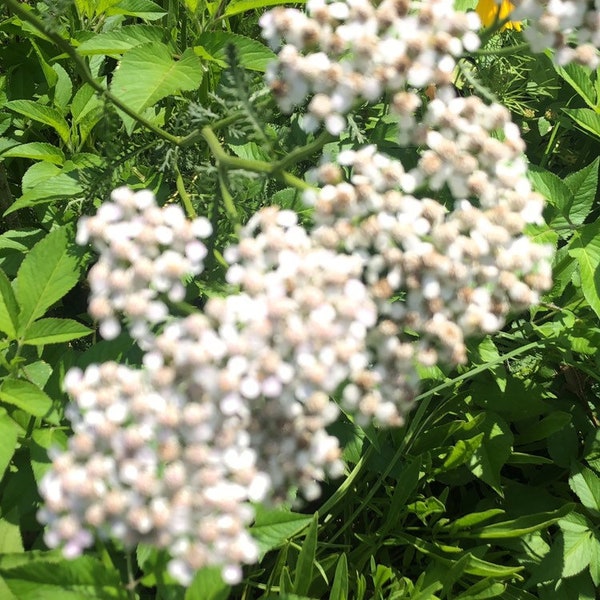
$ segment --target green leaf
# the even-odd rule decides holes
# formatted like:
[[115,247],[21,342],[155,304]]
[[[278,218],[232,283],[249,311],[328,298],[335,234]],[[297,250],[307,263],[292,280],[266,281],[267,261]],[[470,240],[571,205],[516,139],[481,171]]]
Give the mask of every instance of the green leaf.
[[546,528],[564,518],[567,514],[573,510],[574,503],[568,503],[553,511],[549,511],[526,515],[518,518],[496,523],[466,532],[458,530],[454,531],[454,535],[457,536],[483,540],[486,539],[506,539],[515,538]]
[[380,535],[383,536],[397,523],[405,509],[406,504],[418,484],[421,467],[421,457],[418,457],[406,464],[396,482],[394,492],[388,508],[386,520],[380,531]]
[[490,579],[485,579],[473,585],[458,596],[454,596],[454,600],[484,600],[501,596],[506,589],[506,584],[495,582]]
[[596,96],[596,92],[590,76],[590,72],[583,67],[574,63],[568,64],[563,67],[554,63],[554,67],[561,77],[571,86],[586,103],[590,108],[595,109],[597,103]]
[[544,417],[541,421],[529,426],[526,430],[519,434],[518,439],[519,444],[528,444],[532,442],[541,440],[562,429],[565,425],[571,421],[571,414],[563,411],[554,411]]
[[600,317],[600,272],[598,268],[600,263],[600,223],[596,222],[592,224],[584,226],[574,233],[573,238],[569,246],[569,255],[576,259],[579,266],[579,270],[581,277],[581,288],[585,298],[598,317]]
[[501,509],[490,509],[485,511],[472,513],[459,518],[454,521],[447,526],[448,530],[453,533],[462,529],[469,529],[484,522],[496,517],[497,516],[505,514],[505,511]]
[[44,318],[33,322],[29,328],[23,334],[23,343],[30,345],[43,345],[69,341],[80,338],[93,333],[93,330],[72,319]]
[[146,25],[127,25],[115,30],[99,33],[82,42],[77,48],[78,53],[85,56],[98,54],[105,55],[119,55],[139,45],[150,42],[156,42],[160,43],[165,34],[165,30],[161,27]]
[[[225,11],[224,16],[228,17],[245,12],[264,8],[274,6],[287,4],[286,0],[233,0],[229,2]],[[303,4],[305,0],[301,0],[296,4]]]
[[87,555],[71,561],[64,560],[51,563],[32,560],[27,564],[10,569],[1,569],[4,579],[13,594],[21,600],[82,600],[86,599],[101,600],[127,600],[129,595],[120,580],[119,572],[114,569],[109,569],[98,560]]
[[479,446],[482,442],[484,435],[485,434],[481,433],[472,438],[465,440],[458,440],[444,460],[442,471],[447,471],[458,467],[469,462]]
[[235,46],[240,63],[244,68],[261,72],[265,72],[268,64],[274,60],[276,56],[272,50],[259,41],[241,35],[223,31],[212,31],[202,33],[198,38],[194,51],[201,56],[217,62],[223,67],[227,67],[226,54],[227,46],[231,45]]
[[348,600],[348,566],[346,554],[342,553],[338,560],[330,593],[329,600]]
[[299,595],[306,595],[309,589],[313,576],[313,564],[315,560],[317,543],[318,519],[318,513],[314,513],[313,517],[305,538],[302,544],[301,550],[297,561],[294,582],[293,592]]
[[49,162],[40,162],[31,166],[24,175],[22,181],[23,195],[14,202],[4,214],[6,215],[23,208],[52,201],[58,199],[64,199],[80,195],[83,189],[74,174],[70,176],[66,166],[63,170]]
[[63,165],[65,158],[62,150],[51,144],[43,142],[32,142],[19,145],[11,148],[2,154],[6,157],[20,157],[38,160],[47,161],[54,164]]
[[16,112],[28,118],[50,126],[56,131],[64,143],[68,143],[70,135],[70,131],[69,126],[63,116],[57,109],[43,105],[31,100],[14,100],[5,103],[4,107]]
[[149,0],[122,0],[117,4],[110,2],[110,6],[106,10],[106,14],[111,15],[124,15],[131,16],[151,21],[159,19],[167,14],[161,6]]
[[588,509],[597,515],[600,515],[600,478],[593,471],[586,467],[578,464],[575,471],[569,479],[569,486],[573,492],[577,495],[583,505]]
[[[12,459],[17,443],[18,433],[16,424],[9,416],[4,408],[0,408],[0,480],[2,479],[6,470]],[[5,552],[8,550],[0,550],[0,552]]]
[[564,181],[574,195],[573,202],[569,210],[569,218],[572,223],[578,225],[582,224],[588,216],[592,207],[596,196],[598,185],[598,172],[600,161],[600,157],[597,157],[591,164],[576,172],[569,174]]
[[600,138],[600,114],[589,108],[570,109],[562,108],[563,112],[567,114],[570,118],[574,120],[577,125],[586,132],[591,134],[597,138]]
[[[24,552],[23,543],[20,530],[18,514],[16,510],[13,510],[5,516],[8,517],[0,519],[0,554]],[[1,594],[0,597],[4,598]]]
[[45,392],[35,385],[27,381],[9,378],[4,380],[0,386],[0,400],[4,402],[15,406],[36,417],[42,417],[48,413],[52,407],[52,401]]
[[596,542],[590,530],[584,532],[562,531],[563,541],[563,567],[561,575],[564,577],[571,577],[581,572],[589,566],[594,546]]
[[197,571],[192,582],[186,591],[185,596],[185,600],[227,600],[232,589],[224,583],[221,574],[221,569],[218,567],[206,567]]
[[52,68],[58,75],[56,84],[54,87],[53,102],[62,112],[66,112],[69,101],[71,98],[73,89],[73,85],[67,72],[59,63],[55,63]]
[[82,251],[74,244],[71,234],[63,227],[54,230],[35,245],[22,262],[15,281],[15,294],[21,310],[19,316],[20,335],[28,330],[33,321],[42,316],[49,307],[65,295],[78,282],[81,265],[81,257]]
[[295,513],[285,509],[274,509],[270,510],[258,505],[256,508],[256,517],[255,522],[250,531],[258,544],[261,556],[265,554],[269,551],[279,546],[288,539],[292,537],[303,529],[312,521],[312,517],[303,514]]
[[[172,59],[170,50],[166,45],[154,42],[139,45],[126,52],[118,68],[115,72],[111,85],[111,92],[129,107],[138,113],[142,113],[145,109],[152,106],[164,97],[183,91],[195,90],[199,85],[202,79],[202,66],[201,62],[191,49],[186,50],[178,62]],[[122,117],[130,133],[135,123],[130,117]]]
[[0,268],[0,331],[7,334],[11,339],[15,339],[17,334],[18,322],[18,305],[12,288],[11,283],[5,273]]
[[550,206],[546,210],[552,212],[549,221],[552,228],[563,228],[567,229],[570,225],[568,218],[569,210],[574,201],[574,195],[567,185],[557,176],[550,172],[537,167],[532,166],[528,171],[528,176],[532,183],[534,189],[546,198]]

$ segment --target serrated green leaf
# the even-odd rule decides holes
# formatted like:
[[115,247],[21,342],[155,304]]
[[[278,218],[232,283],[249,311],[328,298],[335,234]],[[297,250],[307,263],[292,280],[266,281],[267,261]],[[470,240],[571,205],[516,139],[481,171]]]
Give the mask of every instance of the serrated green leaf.
[[[78,196],[82,194],[83,190],[82,186],[74,176],[62,172],[58,174],[40,181],[34,186],[28,189],[5,211],[5,215],[24,208],[49,202],[56,200],[62,200]],[[37,163],[35,166],[47,164],[54,167],[48,163]]]
[[594,513],[600,515],[600,477],[587,467],[578,464],[574,472],[569,479],[569,486],[573,492],[577,495],[583,505],[588,509]]
[[42,417],[48,413],[52,407],[52,401],[44,391],[32,383],[22,380],[9,378],[4,380],[0,386],[0,399],[1,401],[15,406],[36,417]]
[[[0,519],[0,553],[16,553],[24,551],[22,539],[19,524],[18,514],[14,514],[18,511],[13,510],[4,518]],[[4,599],[4,598],[0,593],[0,597]]]
[[146,25],[127,25],[118,29],[99,33],[81,43],[77,48],[78,53],[85,56],[98,54],[105,55],[118,55],[123,53],[130,49],[145,43],[156,42],[160,43],[165,34],[165,30],[161,27]]
[[348,564],[346,554],[342,553],[339,558],[337,563],[333,582],[330,593],[329,600],[348,600]]
[[75,244],[67,229],[63,227],[54,230],[34,246],[23,261],[19,269],[15,283],[15,296],[20,307],[19,322],[20,334],[24,333],[31,326],[32,322],[42,316],[49,307],[61,298],[78,282],[81,265],[81,259],[82,251]]
[[590,72],[583,67],[574,63],[569,64],[564,66],[560,66],[554,63],[554,67],[559,74],[578,94],[590,108],[595,109],[597,102],[595,89],[590,76]]
[[43,142],[32,142],[30,143],[20,144],[4,152],[3,156],[8,157],[20,157],[38,160],[47,161],[54,164],[63,165],[65,158],[62,150],[51,144]]
[[105,10],[106,14],[111,15],[124,15],[131,16],[151,21],[159,19],[167,14],[161,6],[150,0],[122,0],[116,4],[110,1],[110,5]]
[[555,228],[568,230],[570,224],[567,217],[570,207],[573,205],[574,197],[572,192],[566,184],[555,174],[540,168],[532,167],[528,172],[528,176],[535,190],[544,196],[548,202],[549,206],[546,210],[551,212],[551,216],[549,220],[551,227]]
[[[202,66],[201,62],[191,49],[186,50],[178,61],[173,60],[169,49],[166,45],[156,42],[150,42],[135,47],[125,53],[118,69],[115,71],[111,85],[111,92],[129,107],[138,113],[142,113],[147,108],[152,106],[161,99],[179,92],[194,90],[199,86],[202,79]],[[134,121],[126,116],[124,120],[129,133],[133,129]]]
[[[18,434],[17,425],[9,416],[4,408],[0,408],[0,481],[3,477],[6,469],[11,461],[17,444]],[[9,550],[3,550],[3,552],[7,552]]]
[[600,223],[597,222],[592,224],[584,226],[574,233],[572,240],[569,246],[569,255],[576,259],[579,266],[579,271],[581,278],[581,288],[585,298],[596,314],[600,317],[600,273],[599,269],[600,261]]
[[[233,16],[241,13],[268,7],[287,4],[286,0],[233,0],[228,3],[225,13],[225,17]],[[296,4],[303,4],[306,0],[301,0]]]
[[11,339],[15,339],[18,326],[18,305],[10,281],[2,269],[0,269],[0,331],[7,334]]
[[[264,73],[268,64],[276,58],[274,52],[259,41],[254,39],[237,34],[223,31],[212,31],[202,33],[198,38],[194,51],[201,56],[205,57],[217,62],[223,67],[227,66],[226,55],[227,46],[231,45],[235,46],[240,63],[244,68]],[[201,47],[203,52],[199,51]]]
[[50,126],[56,131],[65,144],[69,142],[70,132],[69,126],[62,114],[57,109],[43,105],[31,100],[12,100],[4,104],[4,108],[7,108],[28,118]]
[[570,109],[562,108],[563,112],[567,114],[581,129],[595,137],[600,139],[600,114],[589,108]]
[[97,600],[127,600],[130,596],[120,580],[119,572],[114,569],[109,569],[98,560],[92,557],[84,556],[75,560],[69,561],[64,559],[60,562],[49,563],[38,561],[31,561],[27,564],[10,569],[2,570],[3,578],[14,595],[23,600],[82,600],[87,598]]
[[185,596],[185,600],[227,600],[232,589],[224,582],[221,573],[220,567],[206,567],[197,571],[192,582],[186,591]]
[[569,210],[569,218],[572,223],[579,225],[583,223],[589,214],[597,194],[598,182],[598,172],[600,161],[600,157],[597,157],[591,164],[576,172],[570,174],[563,180],[572,192],[574,197],[572,205]]
[[93,333],[93,330],[72,319],[48,318],[42,318],[32,323],[28,329],[24,332],[22,340],[24,344],[33,345],[43,345],[69,341],[80,338]]
[[254,524],[250,529],[251,533],[256,540],[262,557],[265,553],[279,546],[288,539],[296,534],[306,527],[311,521],[313,517],[302,514],[296,513],[283,509],[276,509],[270,510],[258,505],[256,508],[256,516]]
[[300,595],[306,595],[312,581],[313,575],[313,564],[315,560],[317,543],[318,519],[318,513],[315,513],[312,519],[305,538],[302,543],[301,550],[297,561],[294,582],[293,593]]
[[567,531],[562,530],[563,542],[563,566],[561,575],[564,577],[571,577],[581,572],[589,566],[595,542],[592,531],[579,532]]

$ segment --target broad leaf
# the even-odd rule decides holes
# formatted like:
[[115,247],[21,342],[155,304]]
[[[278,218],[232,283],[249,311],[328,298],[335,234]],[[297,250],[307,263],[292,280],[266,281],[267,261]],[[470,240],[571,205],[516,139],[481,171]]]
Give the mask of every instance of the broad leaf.
[[5,103],[4,107],[14,111],[28,118],[48,125],[54,129],[65,143],[68,143],[70,134],[69,126],[63,116],[57,109],[42,105],[37,102],[30,100],[14,100]]
[[227,600],[232,589],[224,583],[221,574],[221,569],[218,567],[206,567],[199,570],[195,575],[193,580],[185,594],[185,600]]
[[581,278],[581,288],[585,298],[596,314],[600,317],[600,273],[599,269],[600,261],[600,223],[596,222],[585,226],[574,233],[573,238],[569,246],[569,255],[576,259],[579,266],[579,270]]
[[106,9],[106,13],[110,15],[125,15],[139,18],[151,21],[162,18],[166,13],[161,6],[150,0],[122,0],[116,4],[109,0],[110,7]]
[[[203,72],[201,62],[191,49],[186,50],[178,61],[174,60],[169,49],[166,45],[156,42],[152,42],[137,46],[125,53],[119,66],[114,75],[111,86],[111,92],[130,108],[138,113],[143,111],[165,97],[183,91],[195,90],[200,84]],[[133,128],[134,122],[129,118],[124,120],[128,127],[129,133]]]
[[4,271],[0,270],[0,331],[4,332],[12,339],[16,338],[16,334],[18,326],[18,305],[10,282]]
[[60,165],[64,163],[65,157],[62,150],[51,144],[43,142],[32,142],[19,145],[9,149],[3,155],[7,157],[20,157],[45,161],[55,164]]
[[0,386],[0,400],[6,403],[13,405],[30,414],[37,417],[42,417],[48,413],[52,407],[52,400],[48,397],[46,393],[37,386],[27,381],[9,378],[4,380]]
[[265,72],[268,64],[276,58],[276,55],[266,46],[259,41],[240,35],[223,31],[213,31],[202,33],[197,40],[197,45],[194,49],[197,54],[201,56],[217,62],[223,67],[227,66],[226,57],[226,52],[227,46],[231,45],[235,46],[239,60],[241,65],[247,69],[261,72]]
[[563,110],[581,129],[597,138],[600,138],[600,114],[589,108],[569,109],[564,109]]
[[597,157],[592,163],[582,169],[567,176],[564,181],[573,194],[573,202],[569,210],[569,218],[571,222],[578,225],[583,223],[589,214],[596,196],[598,185],[598,170],[600,162],[600,157]]
[[572,490],[578,497],[583,505],[595,514],[600,516],[600,477],[587,467],[578,465],[576,470],[569,479],[569,485]]
[[[0,480],[3,478],[5,471],[12,459],[17,443],[18,433],[16,424],[7,413],[5,409],[0,408]],[[6,552],[9,550],[0,550],[1,552]]]
[[19,317],[19,325],[21,334],[28,330],[32,322],[42,316],[49,307],[61,298],[78,282],[81,265],[81,251],[75,244],[65,227],[54,230],[32,248],[20,266],[15,283],[15,294],[21,310]]
[[269,510],[259,506],[256,507],[256,517],[254,525],[250,529],[253,536],[257,541],[261,555],[265,554],[269,551],[277,547],[291,537],[298,533],[303,529],[312,521],[312,517],[302,514],[294,513],[284,509],[277,509]]
[[31,560],[30,563],[10,569],[2,569],[3,578],[14,595],[23,600],[82,600],[86,598],[97,600],[126,600],[130,597],[122,583],[118,572],[114,569],[109,569],[98,560],[88,556],[84,556],[72,561],[64,560],[51,563]]
[[[229,2],[224,14],[227,17],[253,10],[280,5],[288,4],[285,0],[234,0]],[[304,0],[300,0],[297,4],[303,4]]]
[[23,334],[23,343],[30,345],[43,345],[64,342],[83,337],[92,333],[93,331],[87,327],[76,321],[71,319],[48,318],[44,318],[33,322],[29,328]]
[[555,69],[564,80],[567,81],[590,108],[595,109],[597,104],[596,93],[594,86],[591,80],[589,72],[583,67],[573,63],[562,67],[555,64]]
[[146,25],[128,25],[115,30],[99,33],[81,43],[77,48],[77,52],[82,55],[92,55],[96,54],[109,55],[118,55],[123,53],[132,48],[145,43],[154,42],[161,42],[165,34],[165,30],[159,27]]

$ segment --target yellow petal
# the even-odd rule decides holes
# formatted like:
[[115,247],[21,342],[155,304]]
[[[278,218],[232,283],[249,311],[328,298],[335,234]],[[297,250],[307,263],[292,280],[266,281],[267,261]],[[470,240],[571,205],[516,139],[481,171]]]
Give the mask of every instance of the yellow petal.
[[[492,25],[497,21],[501,21],[508,17],[514,8],[514,5],[508,0],[502,0],[500,5],[494,0],[479,0],[476,11],[479,16],[481,21],[484,26],[488,27]],[[502,30],[510,28],[510,29],[521,30],[521,23],[517,21],[508,21],[502,28]]]

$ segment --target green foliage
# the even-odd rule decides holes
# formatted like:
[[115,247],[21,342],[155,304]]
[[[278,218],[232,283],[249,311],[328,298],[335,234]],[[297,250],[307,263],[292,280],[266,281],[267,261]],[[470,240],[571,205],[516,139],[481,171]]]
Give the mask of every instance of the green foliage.
[[[278,115],[260,80],[273,53],[257,36],[257,16],[264,8],[282,4],[281,0],[236,0],[220,2],[193,0],[84,0],[30,3],[14,1],[0,6],[0,206],[3,214],[0,242],[0,599],[224,600],[228,598],[366,600],[593,599],[600,588],[600,415],[600,212],[598,182],[600,158],[599,74],[578,66],[554,67],[547,58],[519,51],[519,33],[498,34],[455,82],[463,94],[484,89],[508,106],[526,134],[532,186],[547,198],[546,223],[528,234],[557,247],[553,288],[531,314],[513,318],[499,334],[472,342],[468,364],[453,373],[432,368],[423,378],[424,391],[404,427],[392,432],[364,429],[342,417],[332,428],[344,442],[348,476],[327,485],[323,501],[295,509],[258,507],[251,531],[260,546],[261,564],[246,568],[244,582],[233,590],[222,582],[218,568],[201,569],[186,591],[166,573],[167,553],[140,544],[132,557],[119,547],[100,546],[72,562],[46,549],[35,514],[39,507],[36,485],[48,467],[51,447],[65,445],[69,432],[61,383],[68,368],[109,359],[139,364],[139,353],[125,335],[111,344],[96,341],[95,325],[86,313],[86,257],[74,242],[75,222],[101,204],[116,185],[153,188],[161,203],[181,202],[189,216],[208,215],[215,229],[204,275],[189,285],[188,301],[198,308],[208,296],[224,293],[222,252],[241,223],[260,206],[271,203],[298,209],[304,176],[330,138],[303,134],[295,117]],[[398,149],[385,106],[362,107],[342,140],[326,147],[332,154],[367,140],[412,165],[416,153]],[[456,0],[459,8],[473,8],[474,0]]]

